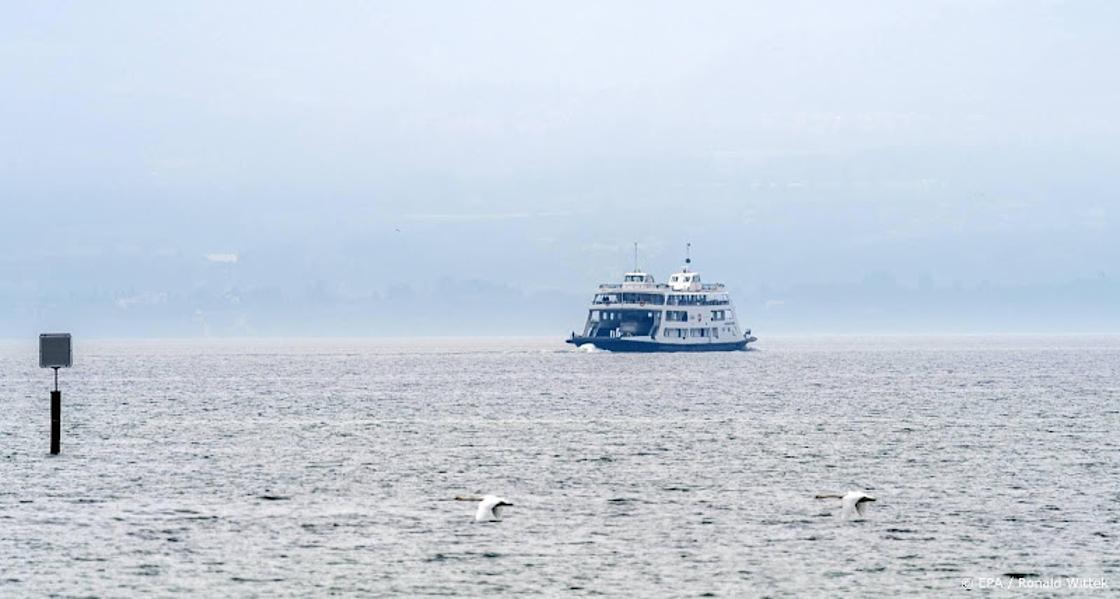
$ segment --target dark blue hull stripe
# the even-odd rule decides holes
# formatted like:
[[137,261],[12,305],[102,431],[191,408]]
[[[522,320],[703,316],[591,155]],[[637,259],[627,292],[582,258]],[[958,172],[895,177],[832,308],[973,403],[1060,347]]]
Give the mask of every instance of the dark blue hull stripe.
[[692,352],[715,351],[735,351],[744,349],[749,341],[745,339],[729,342],[716,342],[696,344],[674,344],[657,342],[629,340],[625,338],[591,337],[576,336],[569,338],[565,342],[578,346],[590,343],[603,350],[622,352]]

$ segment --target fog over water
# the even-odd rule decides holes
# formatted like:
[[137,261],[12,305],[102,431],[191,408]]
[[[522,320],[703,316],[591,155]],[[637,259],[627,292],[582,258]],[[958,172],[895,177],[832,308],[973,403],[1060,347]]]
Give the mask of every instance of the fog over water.
[[1116,3],[945,0],[920,3],[712,2],[697,6],[642,1],[546,7],[517,2],[359,2],[119,3],[113,11],[94,4],[30,3],[10,7],[0,25],[0,326],[0,337],[25,337],[41,330],[64,329],[90,336],[560,334],[578,325],[592,287],[631,267],[630,243],[641,242],[642,264],[661,280],[679,265],[688,240],[707,279],[726,282],[758,332],[1117,332],[1120,295],[1116,184],[1120,77],[1108,58],[1118,54]]
[[[1120,583],[1120,201],[1119,3],[1093,0],[761,1],[562,3],[248,0],[120,3],[10,2],[0,19],[0,515],[0,596],[828,596],[954,596],[1002,581],[1063,593],[1076,579],[1114,591]],[[705,283],[726,283],[737,324],[757,336],[753,351],[638,355],[576,350],[561,340],[583,327],[595,287],[637,266],[663,282],[683,264],[686,244]],[[35,335],[72,332],[75,366],[62,372],[62,455],[48,455],[50,371],[36,368]],[[474,523],[475,506],[452,498],[489,492],[511,500],[502,522]],[[840,501],[814,496],[853,490],[876,496],[865,519],[842,519]]]

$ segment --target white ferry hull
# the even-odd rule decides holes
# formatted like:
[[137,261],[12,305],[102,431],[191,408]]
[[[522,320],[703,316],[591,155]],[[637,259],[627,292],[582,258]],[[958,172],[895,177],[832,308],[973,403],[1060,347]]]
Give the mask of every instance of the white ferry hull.
[[565,341],[578,347],[588,344],[594,345],[598,349],[616,352],[701,352],[724,351],[739,351],[747,349],[749,342],[756,340],[753,336],[729,342],[684,343],[669,343],[654,341],[648,338],[621,337],[621,338],[574,336]]

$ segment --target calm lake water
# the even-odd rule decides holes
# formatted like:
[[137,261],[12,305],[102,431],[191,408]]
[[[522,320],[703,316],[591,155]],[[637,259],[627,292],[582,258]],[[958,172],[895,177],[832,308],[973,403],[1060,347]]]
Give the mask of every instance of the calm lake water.
[[[120,596],[186,594],[196,596],[447,595],[785,596],[958,595],[993,580],[1043,581],[1067,577],[1103,579],[1111,595],[1120,587],[1120,337],[765,338],[750,353],[638,355],[577,352],[552,339],[133,341],[75,342],[75,368],[63,372],[63,454],[48,456],[50,370],[38,370],[35,341],[0,343],[0,596]],[[457,494],[501,493],[514,503],[501,523],[474,523],[474,505],[451,500]],[[838,500],[814,500],[815,493],[865,490],[879,498],[864,520],[840,520]]]

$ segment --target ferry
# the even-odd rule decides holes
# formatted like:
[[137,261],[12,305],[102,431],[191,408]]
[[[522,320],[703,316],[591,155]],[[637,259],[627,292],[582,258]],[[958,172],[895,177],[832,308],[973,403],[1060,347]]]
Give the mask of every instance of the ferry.
[[748,329],[741,331],[737,313],[723,284],[703,284],[699,273],[690,270],[691,260],[688,256],[683,268],[669,277],[668,283],[656,283],[651,275],[637,268],[624,274],[622,283],[601,284],[592,300],[582,334],[573,333],[565,342],[581,347],[591,344],[597,349],[622,352],[736,351],[747,349],[748,344],[757,340]]

